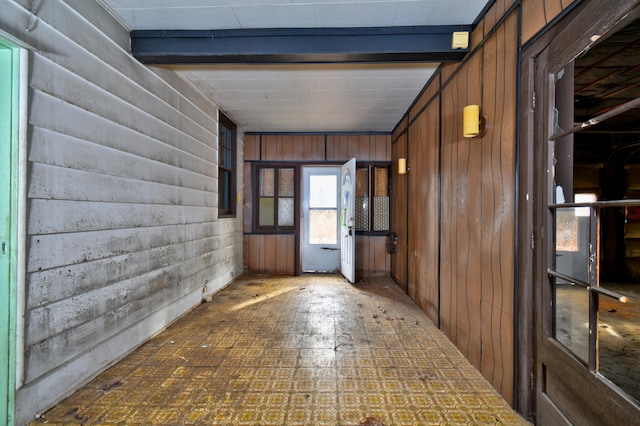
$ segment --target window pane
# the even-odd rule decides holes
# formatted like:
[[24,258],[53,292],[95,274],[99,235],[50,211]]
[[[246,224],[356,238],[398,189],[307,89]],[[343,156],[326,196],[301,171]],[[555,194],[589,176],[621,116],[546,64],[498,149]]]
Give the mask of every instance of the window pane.
[[275,221],[274,198],[260,197],[259,214],[259,226],[275,226]]
[[389,212],[390,208],[389,197],[387,196],[374,196],[374,231],[382,231],[389,230],[390,225],[390,216]]
[[310,178],[310,191],[309,204],[310,208],[337,208],[337,177],[334,175],[330,176],[312,175]]
[[560,273],[577,279],[584,282],[589,282],[589,231],[590,217],[576,216],[576,208],[560,208],[556,210],[556,263],[555,270]]
[[557,340],[584,362],[588,364],[589,342],[589,291],[584,287],[567,283],[561,280],[556,280],[555,287],[555,324],[554,335]]
[[369,231],[369,216],[370,218],[369,197],[365,196],[356,195],[355,202],[355,224],[356,230],[361,231]]
[[278,226],[294,226],[294,198],[278,198]]
[[375,179],[375,196],[389,196],[388,189],[388,167],[374,167]]
[[267,196],[271,197],[275,195],[275,176],[273,168],[264,168],[260,170],[260,187],[259,196]]
[[356,196],[368,196],[369,192],[369,168],[356,168]]
[[337,244],[337,209],[319,209],[310,211],[309,236],[309,244]]
[[228,211],[230,207],[229,202],[229,186],[230,172],[222,170],[219,176],[219,204],[218,209],[224,211]]
[[369,190],[369,168],[357,168],[356,171],[355,206],[355,228],[359,231],[370,231],[370,213]]
[[279,186],[278,195],[282,197],[294,197],[294,169],[289,168],[287,169],[279,169]]

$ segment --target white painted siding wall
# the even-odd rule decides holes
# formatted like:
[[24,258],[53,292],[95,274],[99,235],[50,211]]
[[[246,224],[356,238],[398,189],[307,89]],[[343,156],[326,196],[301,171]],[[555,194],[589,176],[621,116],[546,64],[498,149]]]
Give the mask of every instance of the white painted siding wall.
[[[93,0],[0,0],[0,29],[34,48],[30,54],[27,241],[24,384],[17,394],[17,424],[24,423],[65,396],[200,302],[205,283],[210,292],[221,288],[242,272],[242,213],[239,209],[236,219],[217,220],[217,108],[169,70],[144,68],[128,54],[128,33]],[[239,131],[238,170],[242,171],[243,137]],[[31,3],[37,6],[28,31]],[[242,173],[238,173],[238,193],[242,194]]]

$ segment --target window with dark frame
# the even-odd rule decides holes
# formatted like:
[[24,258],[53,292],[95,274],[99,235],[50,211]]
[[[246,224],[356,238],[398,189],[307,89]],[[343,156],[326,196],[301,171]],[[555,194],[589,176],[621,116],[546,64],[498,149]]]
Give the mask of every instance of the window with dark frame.
[[256,167],[256,201],[257,211],[255,217],[255,225],[256,229],[264,231],[290,231],[296,227],[295,212],[296,174],[296,169],[291,166],[281,166],[265,165]]
[[237,136],[236,125],[220,112],[219,119],[218,150],[218,180],[219,184],[218,191],[218,217],[235,217],[236,211],[236,156]]

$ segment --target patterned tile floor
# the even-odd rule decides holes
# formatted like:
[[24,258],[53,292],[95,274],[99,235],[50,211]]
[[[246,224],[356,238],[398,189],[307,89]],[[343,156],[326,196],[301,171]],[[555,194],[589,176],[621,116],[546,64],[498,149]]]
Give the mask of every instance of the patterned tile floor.
[[352,285],[339,276],[311,276],[297,277],[244,276],[180,319],[167,329],[48,412],[36,424],[286,425],[511,425],[526,424],[463,356],[402,291],[388,278],[369,279]]

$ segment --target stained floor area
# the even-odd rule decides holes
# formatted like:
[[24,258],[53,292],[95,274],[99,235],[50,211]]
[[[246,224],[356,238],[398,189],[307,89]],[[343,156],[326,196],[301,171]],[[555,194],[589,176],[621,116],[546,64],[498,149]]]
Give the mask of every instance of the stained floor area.
[[202,304],[44,415],[36,424],[52,424],[271,425],[510,425],[527,424],[401,290],[388,278],[367,279],[352,286],[340,276],[311,276],[297,277],[243,276],[215,295],[211,302]]

